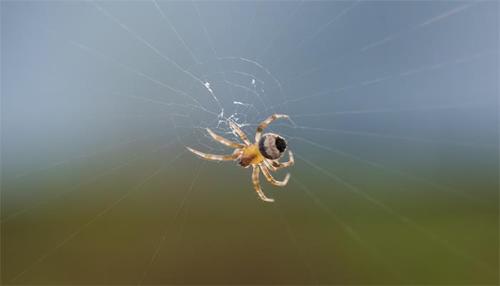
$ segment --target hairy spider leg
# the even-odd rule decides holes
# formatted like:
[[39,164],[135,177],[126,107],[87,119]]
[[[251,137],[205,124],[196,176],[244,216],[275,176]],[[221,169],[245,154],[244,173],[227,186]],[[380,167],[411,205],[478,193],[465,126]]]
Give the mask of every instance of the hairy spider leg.
[[288,151],[289,160],[285,162],[280,162],[276,160],[271,160],[267,159],[265,160],[269,163],[271,171],[276,171],[280,169],[289,167],[294,165],[294,159],[292,151]]
[[245,147],[245,145],[229,140],[219,135],[218,135],[208,128],[206,128],[207,131],[210,136],[216,141],[226,146],[234,148],[241,148]]
[[259,166],[262,172],[268,181],[269,182],[274,185],[277,186],[281,187],[286,186],[290,178],[290,174],[288,172],[285,177],[282,181],[277,180],[271,175],[269,170],[266,166],[261,164]]
[[251,144],[246,134],[242,131],[238,125],[231,120],[229,120],[229,124],[231,129],[237,134],[246,145],[251,145]]
[[259,142],[262,136],[262,134],[265,128],[267,128],[269,124],[278,119],[289,119],[289,116],[284,114],[273,114],[259,124],[256,131],[255,137],[255,141],[256,143]]
[[236,150],[230,155],[221,155],[209,154],[198,151],[189,147],[186,147],[188,150],[202,158],[207,160],[220,161],[229,161],[237,159],[240,155],[241,154],[241,150]]
[[260,186],[259,177],[259,167],[255,165],[253,166],[252,179],[252,180],[254,188],[261,200],[268,202],[274,202],[274,199],[266,197],[262,190]]

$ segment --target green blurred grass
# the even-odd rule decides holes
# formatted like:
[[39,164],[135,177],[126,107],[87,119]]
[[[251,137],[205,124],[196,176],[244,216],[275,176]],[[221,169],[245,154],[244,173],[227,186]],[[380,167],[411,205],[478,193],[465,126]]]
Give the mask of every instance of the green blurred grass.
[[[341,182],[333,180],[299,159],[291,171],[293,179],[287,188],[277,189],[262,181],[264,192],[277,200],[277,204],[265,204],[258,200],[252,188],[249,169],[242,169],[231,163],[201,162],[176,145],[156,153],[146,152],[153,147],[142,144],[126,152],[120,150],[102,157],[91,158],[33,174],[25,178],[4,180],[2,190],[2,230],[2,282],[8,284],[186,284],[497,284],[498,277],[498,201],[489,199],[496,196],[493,185],[474,185],[474,189],[460,189],[480,201],[470,200],[351,160],[312,151],[306,155],[326,172],[339,176],[359,191],[355,192]],[[93,181],[89,179],[131,158],[134,153],[142,154],[140,159]],[[159,173],[138,187],[141,181],[160,169]],[[8,217],[25,208],[29,210],[14,217]],[[199,177],[193,182],[199,169]]]

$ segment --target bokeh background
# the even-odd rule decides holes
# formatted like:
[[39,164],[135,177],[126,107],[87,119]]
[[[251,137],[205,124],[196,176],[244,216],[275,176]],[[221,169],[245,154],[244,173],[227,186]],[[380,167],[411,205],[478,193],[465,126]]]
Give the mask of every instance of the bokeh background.
[[[498,1],[279,1],[183,2],[163,1],[1,1],[1,284],[339,284],[498,284],[498,183],[498,37]],[[205,162],[186,152],[185,145],[216,154],[231,152],[208,139],[204,127],[234,139],[227,126],[227,118],[237,121],[252,138],[256,123],[275,112],[290,114],[293,122],[276,122],[268,129],[285,136],[296,156],[296,165],[288,170],[293,177],[286,188],[275,188],[261,179],[264,191],[277,202],[270,204],[259,201],[252,188],[249,170],[232,163]]]

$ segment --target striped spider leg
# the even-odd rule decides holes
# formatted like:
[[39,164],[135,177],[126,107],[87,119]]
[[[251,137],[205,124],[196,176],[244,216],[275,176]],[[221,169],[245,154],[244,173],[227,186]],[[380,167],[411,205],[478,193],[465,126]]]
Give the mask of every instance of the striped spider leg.
[[187,147],[186,148],[193,153],[204,159],[208,160],[219,161],[230,161],[238,159],[243,151],[246,145],[239,143],[235,142],[218,135],[208,128],[207,129],[208,134],[216,141],[226,146],[237,149],[230,155],[223,155],[209,154]]

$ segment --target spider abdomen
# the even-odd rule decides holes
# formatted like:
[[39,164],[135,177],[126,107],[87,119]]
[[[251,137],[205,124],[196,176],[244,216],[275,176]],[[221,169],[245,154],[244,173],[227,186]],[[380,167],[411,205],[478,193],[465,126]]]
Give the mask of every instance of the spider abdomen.
[[282,153],[286,150],[287,145],[285,140],[281,137],[276,134],[268,133],[269,134],[264,134],[258,143],[259,152],[266,158],[271,160],[275,160],[281,157]]

